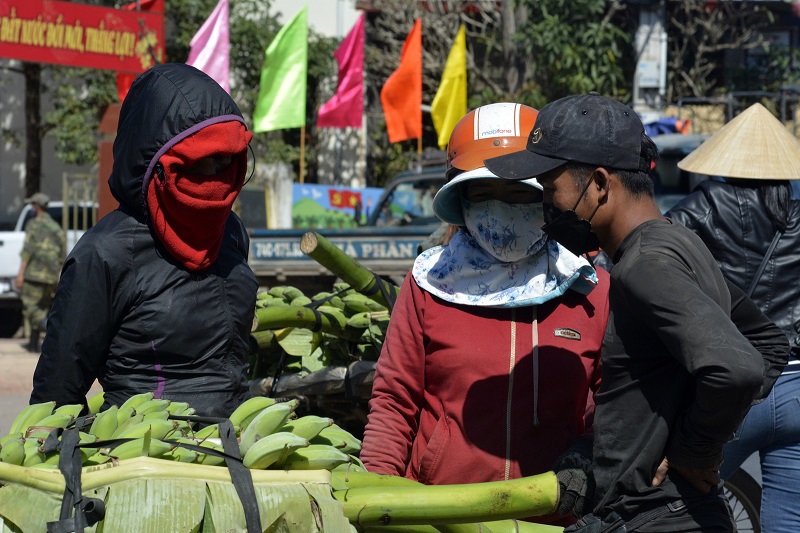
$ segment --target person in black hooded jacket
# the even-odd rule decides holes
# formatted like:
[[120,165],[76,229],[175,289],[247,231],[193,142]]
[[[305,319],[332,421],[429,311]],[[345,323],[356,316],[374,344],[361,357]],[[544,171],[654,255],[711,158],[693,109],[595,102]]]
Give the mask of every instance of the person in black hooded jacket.
[[791,357],[766,400],[752,407],[724,449],[724,460],[720,473],[723,479],[729,478],[750,455],[759,453],[763,486],[760,520],[764,533],[800,531],[800,489],[796,481],[800,470],[800,417],[798,413],[800,394],[800,285],[796,282],[800,268],[800,172],[800,143],[762,104],[754,104],[731,121],[678,164],[682,169],[715,177],[703,182],[665,215],[695,232],[709,248],[725,277],[750,296],[758,306],[787,336],[791,350]]
[[247,148],[252,137],[235,102],[214,80],[195,68],[184,64],[163,64],[150,69],[137,78],[122,105],[114,148],[114,164],[108,185],[120,205],[83,236],[65,261],[47,326],[47,334],[34,375],[31,403],[55,400],[58,405],[85,403],[85,395],[97,378],[104,389],[105,405],[121,405],[129,396],[150,391],[158,398],[189,402],[200,416],[227,416],[249,396],[246,372],[249,334],[254,313],[257,281],[247,262],[249,239],[241,220],[230,210],[246,176]]

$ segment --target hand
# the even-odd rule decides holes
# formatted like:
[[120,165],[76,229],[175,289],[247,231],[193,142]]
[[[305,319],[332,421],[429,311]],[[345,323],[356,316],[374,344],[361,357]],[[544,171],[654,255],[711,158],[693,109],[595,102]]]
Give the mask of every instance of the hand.
[[15,285],[17,290],[21,290],[24,280],[24,273],[20,273],[16,276],[15,281]]
[[559,485],[559,494],[557,506],[555,512],[560,515],[565,516],[571,515],[580,517],[591,511],[592,500],[594,489],[593,478],[581,469],[572,468],[558,471],[556,474]]
[[673,470],[695,487],[699,491],[704,494],[707,494],[721,482],[719,466],[707,469],[689,469],[676,466],[672,466]]
[[[703,494],[707,494],[715,487],[721,482],[719,467],[704,469],[692,469],[679,467],[673,465],[671,468]],[[665,457],[657,469],[652,482],[652,486],[660,486],[666,476],[667,472],[670,467],[668,459]]]

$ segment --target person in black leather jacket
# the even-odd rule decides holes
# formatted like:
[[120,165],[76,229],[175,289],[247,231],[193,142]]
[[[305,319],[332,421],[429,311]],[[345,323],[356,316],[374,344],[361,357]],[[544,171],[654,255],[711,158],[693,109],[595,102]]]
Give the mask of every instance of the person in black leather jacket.
[[746,292],[752,292],[751,298],[760,308],[788,336],[793,355],[765,401],[752,407],[731,441],[726,445],[721,475],[723,479],[731,476],[746,458],[757,451],[760,455],[763,481],[761,520],[763,532],[800,531],[800,490],[796,481],[800,475],[800,378],[800,285],[798,281],[800,264],[800,182],[787,180],[800,178],[800,143],[764,108],[757,104],[737,117],[703,145],[678,164],[685,170],[724,177],[703,182],[665,215],[694,231],[708,247],[727,279]]
[[249,394],[246,372],[249,334],[254,314],[257,281],[247,262],[249,239],[242,222],[230,209],[246,178],[247,148],[252,137],[234,100],[212,79],[192,66],[164,63],[138,76],[122,106],[114,149],[114,166],[108,184],[120,205],[83,236],[65,261],[47,326],[47,335],[35,373],[31,403],[53,400],[60,404],[86,403],[85,396],[96,378],[103,387],[106,405],[120,405],[131,395],[150,391],[158,398],[189,402],[200,416],[228,416]]

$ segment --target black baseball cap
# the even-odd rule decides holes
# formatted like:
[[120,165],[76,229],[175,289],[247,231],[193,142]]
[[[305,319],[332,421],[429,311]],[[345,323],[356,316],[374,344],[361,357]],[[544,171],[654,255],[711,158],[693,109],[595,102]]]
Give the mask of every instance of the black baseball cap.
[[577,162],[617,170],[650,171],[650,162],[641,157],[641,147],[645,131],[641,120],[631,108],[611,98],[592,92],[585,95],[572,95],[554,101],[541,108],[527,142],[526,150],[486,160],[484,164],[493,173],[503,178],[519,180],[532,178],[570,162]]

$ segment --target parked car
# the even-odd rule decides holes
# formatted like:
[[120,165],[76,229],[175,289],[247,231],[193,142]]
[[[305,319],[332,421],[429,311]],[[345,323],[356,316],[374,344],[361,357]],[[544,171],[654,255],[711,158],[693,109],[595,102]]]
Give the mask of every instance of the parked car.
[[[30,204],[23,206],[13,230],[0,232],[0,337],[12,337],[22,325],[22,304],[14,282],[20,266],[20,255],[25,237],[25,229],[29,221],[35,217],[35,211]],[[68,253],[86,230],[93,226],[96,219],[97,204],[87,203],[72,203],[66,209],[62,201],[50,201],[47,210],[51,217],[65,229]]]

